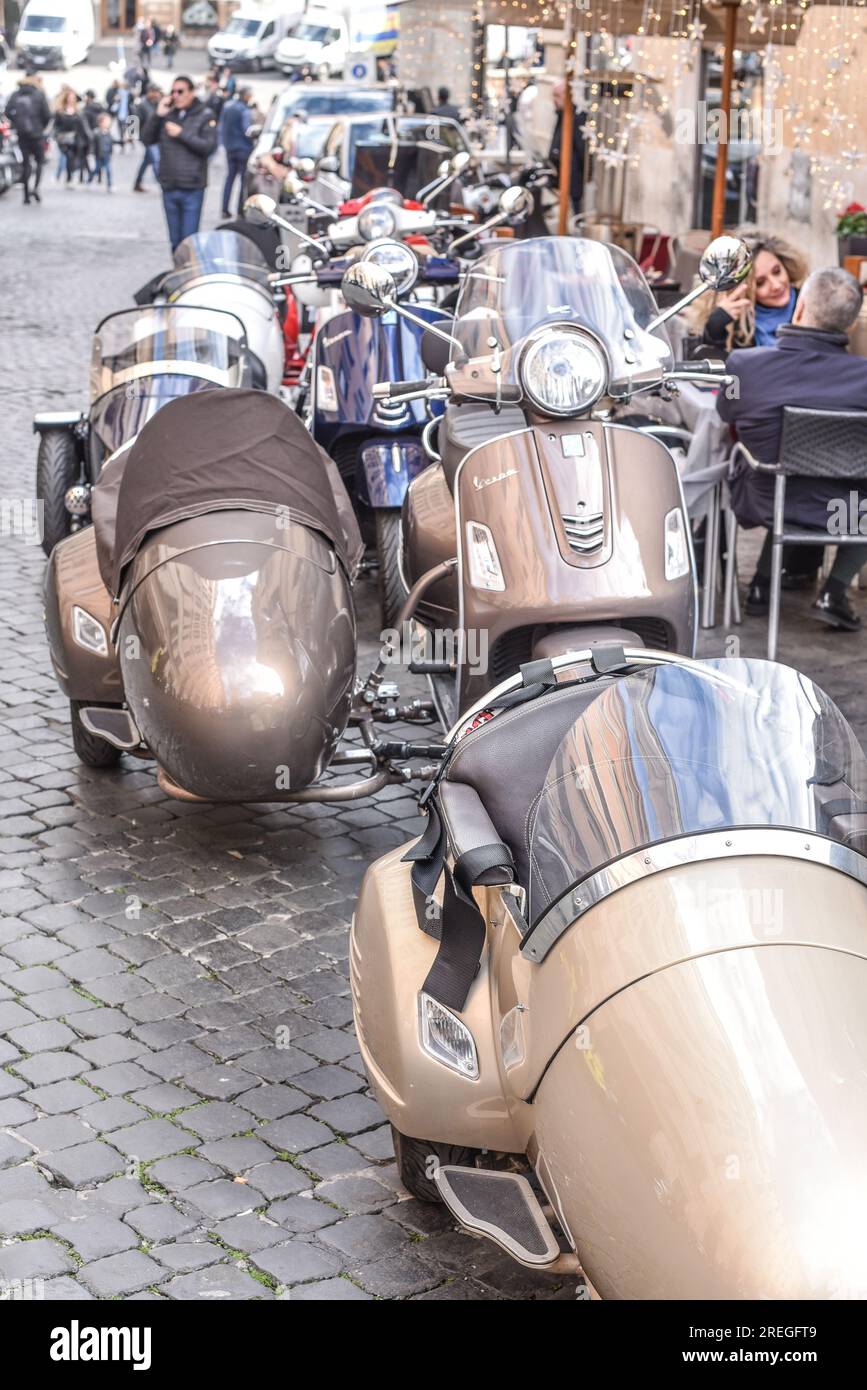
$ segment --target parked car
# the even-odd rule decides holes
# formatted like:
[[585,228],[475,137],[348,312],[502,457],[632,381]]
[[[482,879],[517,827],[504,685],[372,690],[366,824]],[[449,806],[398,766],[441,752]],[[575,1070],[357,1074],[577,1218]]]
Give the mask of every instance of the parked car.
[[288,170],[295,159],[311,159],[315,161],[322,155],[324,143],[334,123],[328,118],[307,119],[300,116],[288,116],[274,143],[264,147],[259,142],[248,160],[244,183],[245,198],[259,192],[280,200],[282,181],[281,165]]
[[310,185],[311,196],[326,205],[335,206],[345,197],[361,195],[392,180],[385,177],[376,152],[380,147],[392,147],[396,139],[401,148],[399,158],[402,167],[399,171],[395,168],[395,185],[412,194],[435,177],[442,159],[463,151],[471,152],[469,142],[460,123],[452,119],[433,116],[388,116],[353,115],[341,117],[333,123],[323,143],[317,178]]
[[[322,140],[336,117],[350,113],[385,113],[394,109],[395,90],[387,85],[351,87],[296,81],[275,96],[251,152],[245,189],[245,193],[264,192],[276,197],[273,187],[256,182],[261,170],[262,157],[280,149],[287,155],[318,157],[322,150]],[[295,118],[307,118],[307,134],[302,134],[304,120]]]
[[52,68],[66,69],[86,60],[94,39],[94,14],[91,0],[28,0],[23,12],[16,39],[19,66],[29,71]]

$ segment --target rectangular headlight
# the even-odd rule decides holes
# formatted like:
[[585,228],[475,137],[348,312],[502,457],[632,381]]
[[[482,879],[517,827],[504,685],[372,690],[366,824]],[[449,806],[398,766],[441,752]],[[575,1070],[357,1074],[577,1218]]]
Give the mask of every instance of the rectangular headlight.
[[456,1015],[422,991],[418,997],[419,1037],[422,1048],[430,1056],[445,1066],[472,1080],[478,1079],[479,1071],[476,1047],[471,1033]]
[[666,580],[672,581],[686,575],[690,568],[690,551],[683,514],[680,508],[675,508],[666,515],[664,523],[664,570]]
[[506,586],[501,566],[493,537],[489,528],[481,523],[469,521],[466,525],[467,558],[470,585],[477,589],[491,591],[504,591]]
[[72,617],[73,639],[81,647],[101,656],[108,656],[108,645],[105,632],[101,624],[91,615],[76,605],[73,609]]

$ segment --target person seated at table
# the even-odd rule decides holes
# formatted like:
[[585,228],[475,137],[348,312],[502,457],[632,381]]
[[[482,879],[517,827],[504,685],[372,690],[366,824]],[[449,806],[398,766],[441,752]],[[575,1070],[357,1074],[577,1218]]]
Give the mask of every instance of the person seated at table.
[[[728,357],[727,370],[734,378],[734,385],[720,390],[716,403],[720,417],[734,427],[739,440],[760,463],[772,464],[778,461],[785,405],[832,411],[867,411],[867,359],[849,353],[848,333],[859,315],[863,291],[853,276],[838,267],[814,271],[805,282],[797,300],[792,323],[778,328],[778,346],[735,351]],[[763,526],[769,529],[748,594],[747,613],[768,612],[771,570],[774,476],[756,471],[742,461],[730,485],[732,505],[741,527]],[[867,460],[863,482],[791,476],[786,483],[785,526],[823,531],[833,543],[829,522],[843,499],[848,504],[850,491],[867,500]],[[832,570],[813,606],[813,616],[832,627],[856,632],[862,625],[846,594],[850,583],[867,561],[867,543],[839,546]]]
[[791,322],[798,291],[808,274],[807,262],[800,251],[782,238],[760,234],[744,234],[743,238],[752,252],[752,267],[746,279],[726,293],[706,294],[697,301],[692,318],[693,327],[701,334],[703,346],[725,358],[731,350],[749,347],[771,347],[776,345],[778,328]]

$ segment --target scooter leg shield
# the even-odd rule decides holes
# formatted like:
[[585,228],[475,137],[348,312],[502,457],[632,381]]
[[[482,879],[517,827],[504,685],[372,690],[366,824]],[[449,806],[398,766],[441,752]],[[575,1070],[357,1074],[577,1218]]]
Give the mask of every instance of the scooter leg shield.
[[203,518],[197,545],[171,552],[168,528],[149,541],[136,559],[130,596],[123,609],[118,638],[127,701],[145,741],[166,774],[181,790],[207,800],[276,801],[313,783],[327,766],[348,719],[355,668],[355,621],[349,582],[325,543],[301,526],[288,527],[278,543],[226,538],[229,523],[217,514]]
[[670,965],[614,994],[565,1039],[548,1066],[535,1097],[539,1172],[573,1240],[586,1273],[602,1297],[628,1299],[863,1299],[867,1294],[867,958],[843,949],[771,943],[710,954]]
[[109,639],[112,616],[111,599],[101,577],[97,560],[94,528],[88,527],[60,541],[54,548],[46,566],[43,589],[46,630],[53,669],[61,689],[70,699],[120,705],[124,700],[119,664]]

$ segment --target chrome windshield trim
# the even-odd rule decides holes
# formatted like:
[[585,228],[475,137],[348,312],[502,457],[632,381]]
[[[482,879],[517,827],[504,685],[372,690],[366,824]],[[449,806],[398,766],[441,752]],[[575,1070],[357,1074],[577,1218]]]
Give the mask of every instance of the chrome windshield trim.
[[651,875],[693,863],[734,857],[757,856],[774,856],[812,861],[841,872],[867,886],[867,857],[843,844],[806,830],[758,827],[699,832],[637,850],[587,876],[549,908],[531,929],[520,948],[522,956],[537,963],[543,961],[558,939],[583,915],[620,889]]

